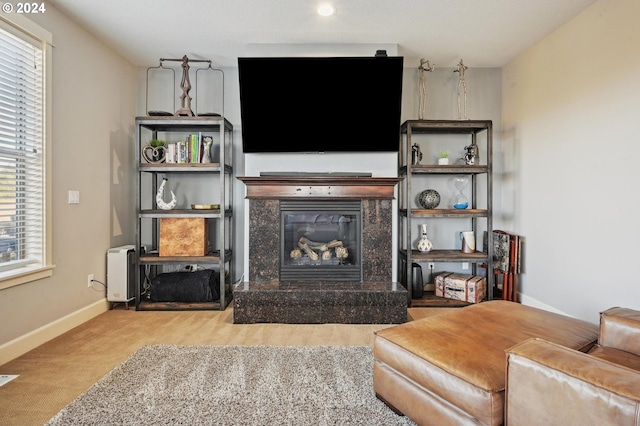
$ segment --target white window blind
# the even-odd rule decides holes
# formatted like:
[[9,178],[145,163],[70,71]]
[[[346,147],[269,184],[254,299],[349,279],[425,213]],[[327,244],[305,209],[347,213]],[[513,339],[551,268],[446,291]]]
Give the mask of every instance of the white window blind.
[[42,267],[45,263],[45,177],[43,95],[44,86],[43,59],[44,55],[41,42],[31,39],[26,35],[16,36],[0,27],[0,271],[12,270],[30,264]]

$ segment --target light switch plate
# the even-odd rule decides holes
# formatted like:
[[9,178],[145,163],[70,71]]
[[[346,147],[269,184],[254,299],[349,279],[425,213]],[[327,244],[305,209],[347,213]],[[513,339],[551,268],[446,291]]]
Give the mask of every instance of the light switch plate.
[[80,196],[79,191],[73,190],[69,190],[68,193],[68,203],[71,204],[79,204],[80,202]]

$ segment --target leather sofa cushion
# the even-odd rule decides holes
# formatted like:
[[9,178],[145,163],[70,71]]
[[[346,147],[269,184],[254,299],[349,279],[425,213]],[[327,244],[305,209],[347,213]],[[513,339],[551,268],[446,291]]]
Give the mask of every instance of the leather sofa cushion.
[[539,339],[532,339],[508,351],[506,421],[509,426],[566,425],[617,425],[639,425],[640,373],[574,350]]
[[606,360],[616,364],[624,366],[640,372],[640,356],[628,352],[613,348],[603,347],[600,345],[595,345],[589,352],[589,354],[600,359]]
[[632,309],[618,307],[614,307],[605,311],[600,314],[600,329],[598,342],[601,346],[606,347],[615,348],[621,350],[640,356],[640,312]]
[[497,300],[472,305],[434,317],[426,318],[377,331],[374,343],[374,357],[418,385],[460,407],[486,424],[501,423],[505,383],[506,350],[530,338],[537,337],[583,352],[589,350],[597,340],[598,326],[584,321],[512,302]]

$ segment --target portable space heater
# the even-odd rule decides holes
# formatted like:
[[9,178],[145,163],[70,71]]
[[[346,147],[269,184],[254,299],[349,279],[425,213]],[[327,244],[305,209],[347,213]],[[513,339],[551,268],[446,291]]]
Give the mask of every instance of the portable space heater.
[[107,300],[110,302],[124,302],[128,310],[128,303],[135,298],[135,245],[125,245],[109,249],[107,253]]

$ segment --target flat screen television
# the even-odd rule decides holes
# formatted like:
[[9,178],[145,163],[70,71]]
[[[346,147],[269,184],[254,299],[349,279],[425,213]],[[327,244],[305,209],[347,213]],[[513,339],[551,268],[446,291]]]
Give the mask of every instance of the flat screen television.
[[244,153],[303,152],[397,152],[399,147],[403,64],[403,57],[247,57],[238,59],[239,84],[241,107],[241,125]]

